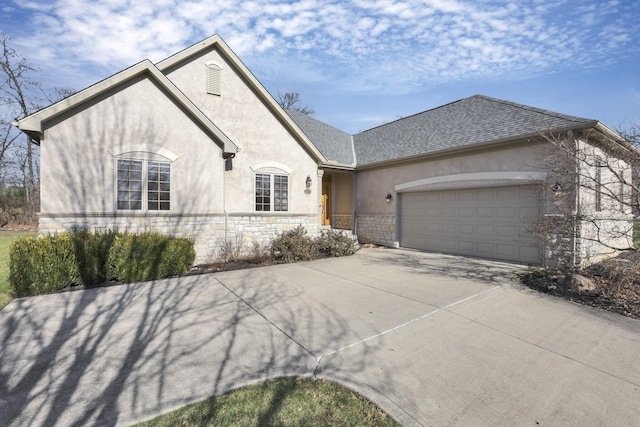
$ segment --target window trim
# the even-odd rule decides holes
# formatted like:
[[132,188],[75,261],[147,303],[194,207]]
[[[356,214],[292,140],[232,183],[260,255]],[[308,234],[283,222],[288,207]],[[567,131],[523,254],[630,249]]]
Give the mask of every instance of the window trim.
[[[283,213],[290,211],[291,183],[290,174],[282,170],[275,171],[271,169],[267,170],[255,170],[253,177],[254,186],[253,199],[253,208],[254,212],[267,213]],[[258,199],[260,197],[264,199],[266,196],[259,196],[258,191],[259,190],[258,181],[259,176],[267,176],[269,183],[268,210],[262,209],[258,209],[259,204]],[[286,204],[285,209],[280,209],[276,210],[276,177],[286,178],[286,197],[280,197],[280,199],[286,199]],[[263,201],[260,205],[264,208],[265,204]]]
[[[144,213],[164,213],[172,212],[175,204],[174,189],[174,180],[172,170],[172,163],[169,159],[161,158],[157,155],[143,156],[131,156],[123,155],[115,158],[115,178],[114,182],[115,190],[115,208],[116,212]],[[118,175],[120,161],[140,162],[142,166],[141,171],[142,172],[141,189],[142,196],[140,201],[141,205],[141,209],[119,208],[119,190],[120,179]],[[149,163],[169,166],[169,188],[168,192],[169,196],[168,201],[168,209],[149,209],[149,193],[150,189],[149,182]],[[158,188],[158,193],[167,193]],[[160,201],[158,203],[159,207],[164,202]]]

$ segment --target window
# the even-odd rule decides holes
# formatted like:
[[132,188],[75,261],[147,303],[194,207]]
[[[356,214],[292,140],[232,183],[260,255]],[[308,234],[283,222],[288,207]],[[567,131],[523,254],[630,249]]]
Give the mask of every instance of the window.
[[221,94],[221,68],[216,64],[210,63],[206,63],[207,71],[207,79],[206,86],[208,94],[219,95]]
[[146,206],[146,210],[170,210],[170,163],[153,161],[133,160],[118,159],[117,164],[117,210],[143,210],[143,206]]
[[281,175],[262,173],[256,173],[255,178],[255,211],[288,211],[288,175]]
[[118,210],[140,210],[142,207],[142,161],[124,160],[118,160],[117,181],[118,197],[117,204]]

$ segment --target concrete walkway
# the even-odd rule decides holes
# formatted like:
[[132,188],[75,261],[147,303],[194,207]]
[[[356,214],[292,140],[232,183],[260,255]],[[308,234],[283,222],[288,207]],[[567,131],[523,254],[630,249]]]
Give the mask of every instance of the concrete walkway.
[[640,426],[640,322],[544,296],[516,285],[513,276],[520,266],[402,250],[363,249],[356,256],[166,280],[16,300],[0,312],[0,425],[33,426],[127,425],[240,386],[283,375],[312,375],[337,381],[361,392],[406,426],[597,425]]

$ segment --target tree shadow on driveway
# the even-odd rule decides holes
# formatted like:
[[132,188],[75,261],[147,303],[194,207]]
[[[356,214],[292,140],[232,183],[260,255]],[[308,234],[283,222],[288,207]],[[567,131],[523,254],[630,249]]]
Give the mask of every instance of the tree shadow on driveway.
[[[339,341],[348,331],[346,322],[328,305],[319,305],[300,297],[297,290],[279,283],[280,272],[267,266],[260,275],[235,272],[233,290],[217,279],[218,273],[102,288],[15,300],[0,313],[0,417],[4,425],[37,426],[128,425],[241,386],[284,375],[312,375],[319,355],[312,347],[321,348],[323,344],[308,337],[316,329],[323,329],[322,340]],[[264,313],[278,312],[277,323]]]

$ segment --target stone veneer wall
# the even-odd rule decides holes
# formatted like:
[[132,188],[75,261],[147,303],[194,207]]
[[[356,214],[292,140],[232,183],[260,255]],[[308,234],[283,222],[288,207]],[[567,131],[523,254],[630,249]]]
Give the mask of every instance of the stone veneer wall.
[[358,214],[356,219],[357,223],[357,235],[361,243],[373,243],[386,246],[394,247],[398,247],[398,243],[396,239],[396,216],[389,214]]
[[336,229],[345,230],[353,230],[354,223],[353,218],[354,218],[352,214],[334,214],[332,220],[332,228]]
[[219,261],[219,248],[222,241],[226,238],[242,244],[244,253],[250,256],[254,241],[266,247],[274,236],[283,231],[301,225],[305,227],[311,236],[316,236],[319,231],[317,215],[291,214],[287,215],[275,214],[261,214],[245,213],[246,214],[176,215],[160,215],[156,216],[128,215],[41,215],[39,222],[39,234],[54,233],[75,229],[89,229],[95,231],[117,230],[135,233],[147,231],[154,231],[164,234],[193,239],[196,253],[195,265]]

